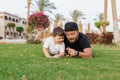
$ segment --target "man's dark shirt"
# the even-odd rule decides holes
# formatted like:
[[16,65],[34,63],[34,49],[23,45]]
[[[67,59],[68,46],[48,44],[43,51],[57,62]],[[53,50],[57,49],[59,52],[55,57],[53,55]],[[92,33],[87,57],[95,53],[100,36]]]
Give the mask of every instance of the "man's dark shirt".
[[67,40],[66,35],[64,38],[65,48],[69,47],[78,51],[82,51],[83,53],[83,49],[86,48],[90,48],[90,44],[88,39],[86,35],[82,33],[79,33],[79,37],[75,42],[71,43]]

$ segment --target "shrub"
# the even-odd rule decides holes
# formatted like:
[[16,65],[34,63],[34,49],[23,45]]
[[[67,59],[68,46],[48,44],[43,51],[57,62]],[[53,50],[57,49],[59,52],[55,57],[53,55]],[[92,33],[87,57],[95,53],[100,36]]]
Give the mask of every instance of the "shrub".
[[108,33],[97,34],[99,33],[86,33],[86,34],[88,38],[90,43],[93,44],[112,44],[113,36],[114,35],[110,32],[106,32]]
[[[27,43],[41,43],[42,39],[41,35],[43,35],[42,32],[43,34],[43,30],[49,26],[49,20],[47,15],[46,15],[42,12],[39,12],[35,13],[29,16],[28,21],[29,25],[29,29],[32,33],[33,32],[36,31],[36,34],[30,33],[31,34],[27,36]],[[34,30],[35,31],[33,31],[33,30]]]
[[39,28],[47,28],[49,25],[49,20],[47,15],[46,15],[42,12],[39,12],[35,13],[29,16],[28,20],[29,19],[28,21],[30,22],[28,22],[30,26],[36,28],[34,27]]

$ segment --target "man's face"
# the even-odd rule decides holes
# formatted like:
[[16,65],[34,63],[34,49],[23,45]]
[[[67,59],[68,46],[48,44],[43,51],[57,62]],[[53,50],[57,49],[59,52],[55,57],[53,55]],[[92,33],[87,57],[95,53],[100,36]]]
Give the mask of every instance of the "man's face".
[[79,32],[76,30],[72,30],[74,31],[67,31],[65,32],[66,36],[70,43],[71,43],[75,42],[78,37]]
[[55,43],[60,44],[64,41],[64,36],[59,36],[57,35],[54,37]]

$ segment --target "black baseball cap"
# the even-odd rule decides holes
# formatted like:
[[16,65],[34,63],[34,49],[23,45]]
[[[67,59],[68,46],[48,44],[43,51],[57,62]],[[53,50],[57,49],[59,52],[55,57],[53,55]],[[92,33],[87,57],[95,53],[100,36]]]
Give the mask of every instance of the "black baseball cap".
[[74,22],[67,22],[65,25],[64,31],[65,29],[65,31],[78,30],[78,25]]

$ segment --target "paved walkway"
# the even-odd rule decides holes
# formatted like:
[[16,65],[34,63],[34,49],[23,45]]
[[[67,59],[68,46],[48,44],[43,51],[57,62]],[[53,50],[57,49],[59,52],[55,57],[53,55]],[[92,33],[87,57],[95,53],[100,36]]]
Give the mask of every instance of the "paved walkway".
[[0,39],[0,44],[25,44],[26,43],[26,39],[2,39],[1,41]]

